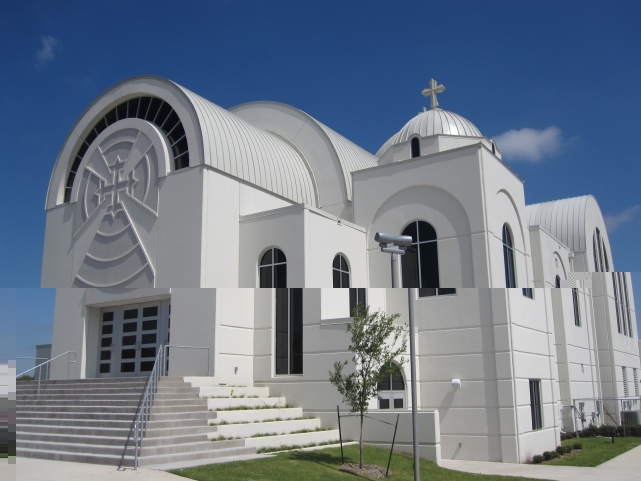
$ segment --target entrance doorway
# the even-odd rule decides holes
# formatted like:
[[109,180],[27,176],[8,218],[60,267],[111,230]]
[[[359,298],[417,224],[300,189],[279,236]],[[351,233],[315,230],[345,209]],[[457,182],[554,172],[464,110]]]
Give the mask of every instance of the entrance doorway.
[[115,377],[144,376],[149,374],[153,368],[159,346],[168,342],[169,328],[169,300],[137,304],[131,304],[100,309],[100,332],[99,377]]

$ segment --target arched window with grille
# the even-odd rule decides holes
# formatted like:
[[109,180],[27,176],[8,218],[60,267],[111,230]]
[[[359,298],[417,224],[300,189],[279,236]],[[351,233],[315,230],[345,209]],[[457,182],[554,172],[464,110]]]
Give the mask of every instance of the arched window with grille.
[[406,409],[406,397],[405,384],[401,370],[396,364],[393,364],[393,369],[391,373],[382,378],[378,385],[379,393],[379,397],[378,401],[379,405],[379,409]]
[[350,273],[349,266],[345,257],[341,254],[337,254],[334,259],[332,264],[333,284],[333,288],[350,288]]
[[259,284],[261,288],[283,288],[287,287],[287,273],[286,256],[279,248],[270,248],[261,257],[259,269]]
[[411,157],[413,158],[420,157],[421,153],[420,150],[420,141],[418,137],[413,137],[415,138],[412,138],[410,143],[411,147]]
[[512,236],[507,222],[503,227],[502,238],[503,245],[504,263],[506,287],[509,288],[515,288],[516,286],[515,264],[514,255],[514,250]]
[[436,232],[432,225],[424,221],[413,221],[403,230],[402,235],[412,237],[412,245],[408,246],[405,255],[401,256],[403,287],[410,287],[419,288],[419,296],[424,297],[428,296],[453,294],[457,291],[453,288],[440,288],[437,237]]

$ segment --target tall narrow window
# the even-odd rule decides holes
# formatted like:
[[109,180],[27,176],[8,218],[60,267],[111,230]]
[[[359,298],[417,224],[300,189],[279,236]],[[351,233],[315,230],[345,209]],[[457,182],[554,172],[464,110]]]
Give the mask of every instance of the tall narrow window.
[[622,366],[622,372],[623,392],[623,397],[629,397],[628,381],[627,376],[627,368],[624,366]]
[[334,259],[332,267],[333,277],[333,288],[346,288],[350,287],[350,275],[349,268],[348,264],[346,260],[341,254],[337,254]]
[[581,322],[579,304],[579,296],[578,289],[576,288],[572,288],[573,307],[574,313],[575,326],[581,326]]
[[276,362],[275,371],[277,375],[298,374],[303,374],[303,290],[299,288],[277,288],[276,293],[276,339],[275,354]]
[[617,322],[618,333],[622,333],[621,310],[620,300],[619,295],[618,276],[618,272],[613,272],[612,275],[613,284],[614,300],[614,304]]
[[403,287],[419,287],[419,296],[424,297],[429,296],[453,294],[457,291],[453,288],[441,288],[439,278],[438,252],[436,231],[429,223],[422,221],[413,221],[403,231],[401,235],[412,236],[412,245],[407,248],[405,255],[401,256],[402,262],[402,269]]
[[533,288],[522,288],[522,290],[523,296],[528,298],[533,299]]
[[283,288],[287,287],[287,270],[285,254],[278,248],[271,248],[263,255],[260,261],[259,271],[260,285],[261,288]]
[[513,240],[507,224],[504,223],[502,235],[504,259],[504,263],[506,286],[508,288],[515,288],[516,286],[515,268]]
[[593,237],[593,253],[595,268],[595,272],[609,272],[609,263],[606,248],[599,229],[596,227]]
[[639,385],[638,372],[636,368],[634,368],[632,369],[633,375],[633,379],[635,392],[635,396],[639,396]]
[[541,397],[540,380],[529,380],[530,394],[531,415],[532,425],[532,430],[537,430],[542,429],[542,420]]
[[555,288],[560,288],[561,286],[561,281],[560,276],[557,275],[555,279]]
[[419,138],[415,137],[411,139],[411,157],[413,158],[420,157],[421,153],[420,152],[420,143]]
[[366,305],[366,288],[350,288],[349,294],[350,310],[350,317],[353,317],[355,312],[356,306],[360,304],[364,306]]
[[633,337],[633,331],[631,319],[631,315],[629,298],[627,284],[627,278],[625,272],[620,272],[623,289],[623,301],[625,305],[626,314],[628,327],[628,333],[629,337]]

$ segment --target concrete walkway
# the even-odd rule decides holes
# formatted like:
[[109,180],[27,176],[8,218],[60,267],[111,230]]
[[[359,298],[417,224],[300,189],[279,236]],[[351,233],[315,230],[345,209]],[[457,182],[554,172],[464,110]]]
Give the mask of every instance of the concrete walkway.
[[442,460],[442,467],[449,469],[472,473],[491,475],[501,475],[560,481],[619,481],[629,479],[641,479],[641,445],[621,455],[596,467],[580,467],[545,465],[516,464],[506,463],[451,460]]
[[0,463],[0,481],[68,481],[107,481],[119,479],[141,481],[172,481],[185,480],[185,478],[161,471],[142,468],[135,470],[128,468],[118,471],[117,467],[111,466],[70,462],[45,460],[28,458],[17,458],[16,464]]

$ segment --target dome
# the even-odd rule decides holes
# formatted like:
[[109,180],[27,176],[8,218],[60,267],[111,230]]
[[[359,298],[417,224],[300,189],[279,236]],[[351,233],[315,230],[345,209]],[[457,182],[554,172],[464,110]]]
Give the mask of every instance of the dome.
[[420,113],[409,121],[400,131],[389,139],[377,152],[376,157],[381,158],[384,153],[388,150],[390,146],[408,141],[412,136],[417,135],[421,137],[425,137],[435,135],[448,135],[472,137],[484,137],[477,127],[468,120],[455,113],[436,108]]

